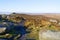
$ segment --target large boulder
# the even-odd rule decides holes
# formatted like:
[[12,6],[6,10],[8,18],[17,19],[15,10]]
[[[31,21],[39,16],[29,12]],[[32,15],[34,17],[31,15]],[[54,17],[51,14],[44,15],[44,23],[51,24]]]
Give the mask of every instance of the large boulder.
[[7,27],[0,27],[0,33],[1,33],[5,32],[6,28]]

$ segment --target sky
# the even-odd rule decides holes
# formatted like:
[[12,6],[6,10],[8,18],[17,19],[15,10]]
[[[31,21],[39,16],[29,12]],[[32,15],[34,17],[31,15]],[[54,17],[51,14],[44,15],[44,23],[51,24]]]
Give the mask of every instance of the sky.
[[18,12],[31,13],[60,13],[60,0],[0,0],[0,12]]

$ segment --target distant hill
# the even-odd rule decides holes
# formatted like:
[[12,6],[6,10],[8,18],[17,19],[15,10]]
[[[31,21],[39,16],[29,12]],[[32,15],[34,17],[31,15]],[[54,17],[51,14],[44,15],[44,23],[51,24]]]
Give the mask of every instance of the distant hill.
[[44,15],[44,16],[57,19],[60,20],[60,13],[47,13],[42,15]]

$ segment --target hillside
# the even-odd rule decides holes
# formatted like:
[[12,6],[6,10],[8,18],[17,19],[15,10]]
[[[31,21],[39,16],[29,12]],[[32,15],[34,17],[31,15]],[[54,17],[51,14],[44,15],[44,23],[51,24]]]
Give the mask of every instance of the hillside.
[[[27,39],[27,40],[30,40],[31,39],[31,40],[33,39],[33,40],[40,40],[39,38],[41,37],[39,36],[40,34],[39,33],[49,30],[53,32],[53,31],[56,31],[59,32],[60,31],[60,22],[59,19],[53,17],[51,17],[52,16],[48,17],[49,15],[28,15],[28,14],[19,14],[19,13],[14,13],[9,15],[0,15],[2,17],[0,18],[0,24],[2,24],[2,26],[5,26],[6,29],[7,29],[7,31],[4,30],[1,34],[3,34],[3,35],[0,35],[0,37],[2,37],[2,38],[8,38],[8,39],[12,37],[14,37],[13,39],[15,40],[19,39],[19,40],[26,40]],[[7,32],[8,32],[8,35]],[[4,28],[4,27],[3,27]],[[7,35],[6,34],[7,34]],[[7,37],[8,36],[8,37]],[[24,37],[24,38],[23,38]],[[23,39],[22,38],[23,38]]]

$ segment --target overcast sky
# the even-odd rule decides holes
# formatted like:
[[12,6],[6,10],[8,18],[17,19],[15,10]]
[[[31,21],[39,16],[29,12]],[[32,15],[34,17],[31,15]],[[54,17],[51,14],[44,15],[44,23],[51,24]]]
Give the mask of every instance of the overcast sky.
[[22,12],[35,13],[60,13],[60,0],[0,0],[0,12]]

